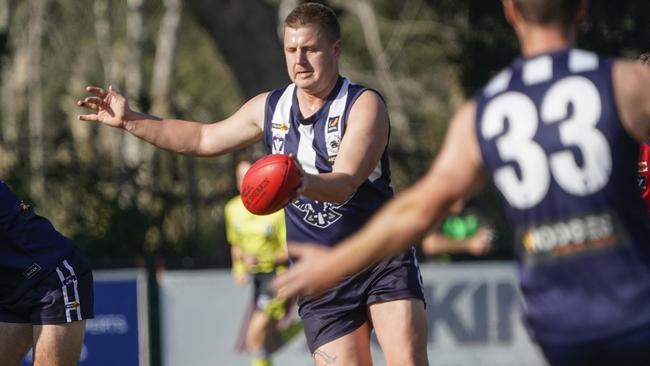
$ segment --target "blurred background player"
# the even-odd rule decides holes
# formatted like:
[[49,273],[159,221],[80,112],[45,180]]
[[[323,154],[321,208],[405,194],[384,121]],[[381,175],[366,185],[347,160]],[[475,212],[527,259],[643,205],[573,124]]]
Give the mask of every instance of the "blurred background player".
[[[650,163],[650,139],[645,139],[640,145],[639,163],[638,164],[639,174],[638,181],[642,199],[645,203],[647,215],[650,221],[650,171],[649,167]],[[637,57],[638,62],[650,67],[650,53],[644,53]]]
[[[270,355],[302,330],[302,323],[298,320],[294,321],[291,315],[292,301],[276,298],[270,282],[275,275],[285,270],[288,263],[284,214],[282,210],[268,215],[260,216],[252,214],[244,207],[240,196],[235,196],[225,206],[225,220],[227,239],[231,246],[233,276],[236,283],[241,286],[252,280],[253,288],[253,302],[243,321],[238,348],[255,354],[251,366],[271,366]],[[237,187],[241,186],[244,175],[251,165],[249,161],[239,161],[236,170]]]
[[85,332],[85,320],[93,317],[93,279],[91,269],[72,241],[57,232],[48,220],[36,214],[31,206],[18,198],[5,183],[0,181],[0,366],[19,366],[29,349],[33,347],[33,364],[37,366],[75,366],[79,360]]
[[614,365],[650,366],[650,234],[645,211],[636,186],[639,142],[650,137],[650,70],[636,61],[604,59],[591,52],[573,48],[576,26],[586,13],[586,0],[503,0],[504,11],[519,40],[522,56],[497,75],[470,101],[464,104],[452,119],[440,153],[425,176],[390,202],[361,231],[329,250],[316,246],[292,247],[289,254],[298,258],[298,263],[274,282],[281,294],[316,293],[338,279],[407,247],[447,212],[453,203],[476,192],[489,177],[500,193],[509,224],[513,226],[518,257],[518,276],[524,303],[521,309],[532,334],[551,365],[573,366]]
[[493,229],[482,224],[478,215],[470,210],[465,209],[464,200],[459,200],[450,209],[450,214],[444,220],[439,229],[430,232],[422,239],[422,250],[424,255],[430,258],[434,257],[438,260],[449,261],[451,255],[459,255],[481,256],[486,254],[493,249],[493,243],[495,234]]
[[[93,95],[77,102],[79,106],[90,109],[91,113],[79,116],[80,120],[95,121],[124,130],[161,148],[178,153],[200,156],[216,156],[262,141],[272,153],[292,154],[304,170],[300,196],[285,208],[288,241],[311,241],[325,247],[332,246],[357,231],[373,213],[392,197],[388,150],[390,123],[386,105],[378,92],[351,82],[339,74],[338,60],[342,50],[339,21],[333,10],[319,3],[305,3],[297,7],[285,18],[283,42],[287,71],[293,84],[254,96],[231,116],[220,122],[208,124],[160,118],[131,110],[125,97],[113,88],[86,87],[86,91]],[[316,365],[329,365],[334,359],[339,364],[365,366],[371,364],[370,333],[374,330],[388,365],[427,365],[427,330],[421,277],[413,247],[337,284],[321,297],[300,297],[299,313],[303,321],[308,346]]]

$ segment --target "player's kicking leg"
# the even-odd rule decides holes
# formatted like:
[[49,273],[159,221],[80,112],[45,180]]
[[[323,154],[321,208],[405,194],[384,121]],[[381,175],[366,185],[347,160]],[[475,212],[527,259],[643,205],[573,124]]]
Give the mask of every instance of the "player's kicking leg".
[[312,355],[316,366],[330,366],[334,365],[357,366],[372,366],[372,361],[370,351],[370,327],[368,322],[367,322],[352,332],[323,345],[314,351]]
[[384,354],[387,366],[428,366],[426,347],[427,338],[426,315],[423,302],[419,299],[404,299],[392,301],[374,303],[369,306],[370,317],[373,323],[378,341]]
[[39,325],[34,325],[33,330],[34,353],[33,351],[34,366],[73,366],[78,364],[84,337],[85,329],[85,320],[81,320],[63,324]]
[[28,350],[32,344],[32,328],[31,324],[23,324],[0,322],[0,365],[12,366],[16,366],[20,365]]

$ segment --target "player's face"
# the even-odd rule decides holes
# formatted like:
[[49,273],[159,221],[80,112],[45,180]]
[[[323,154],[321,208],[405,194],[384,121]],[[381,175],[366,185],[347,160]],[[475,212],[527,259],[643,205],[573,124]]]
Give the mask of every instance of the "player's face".
[[340,40],[333,42],[321,31],[319,27],[310,25],[306,25],[297,28],[285,27],[284,38],[284,49],[288,72],[291,80],[300,88],[306,91],[314,93],[322,92],[325,87],[330,86],[332,80],[338,76],[338,67],[337,63],[340,52]]

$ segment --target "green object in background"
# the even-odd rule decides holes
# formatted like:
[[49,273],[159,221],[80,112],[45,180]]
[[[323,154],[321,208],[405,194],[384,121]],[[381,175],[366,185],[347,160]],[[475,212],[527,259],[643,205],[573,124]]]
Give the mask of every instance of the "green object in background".
[[479,227],[479,222],[477,217],[473,215],[468,215],[466,216],[449,216],[443,223],[441,231],[444,235],[457,240],[462,240],[472,236],[476,233]]

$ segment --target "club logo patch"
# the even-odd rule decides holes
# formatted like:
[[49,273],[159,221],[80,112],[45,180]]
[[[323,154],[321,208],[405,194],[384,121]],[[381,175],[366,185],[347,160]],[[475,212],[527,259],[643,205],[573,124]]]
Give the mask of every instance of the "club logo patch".
[[273,145],[272,147],[273,153],[282,153],[284,150],[284,146],[285,140],[283,136],[279,135],[274,135],[273,138],[273,142],[272,140]]
[[327,202],[317,202],[319,201],[304,202],[298,199],[291,204],[299,210],[304,213],[303,221],[312,226],[320,228],[326,228],[330,226],[340,219],[343,215],[336,209],[338,209],[345,204],[339,204]]

